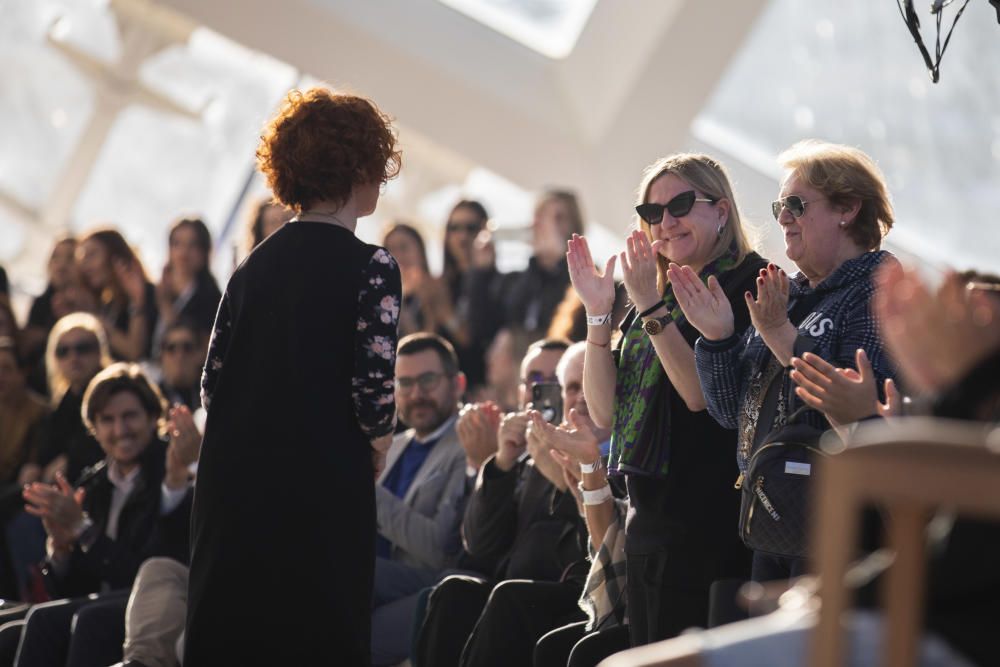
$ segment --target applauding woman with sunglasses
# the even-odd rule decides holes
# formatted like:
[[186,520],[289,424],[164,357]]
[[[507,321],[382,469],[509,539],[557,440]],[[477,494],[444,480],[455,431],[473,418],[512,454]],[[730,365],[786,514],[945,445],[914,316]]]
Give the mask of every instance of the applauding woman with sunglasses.
[[[854,368],[858,349],[863,349],[872,366],[878,388],[893,373],[869,305],[874,291],[872,277],[877,265],[896,259],[879,247],[894,220],[884,179],[871,158],[855,148],[811,140],[795,144],[778,158],[788,171],[772,211],[784,234],[787,256],[800,270],[790,278],[773,263],[759,273],[756,298],[748,291],[744,296],[754,326],[744,333],[735,325],[730,300],[711,284],[706,288],[689,267],[671,266],[668,276],[686,318],[703,333],[695,348],[698,372],[711,415],[727,428],[737,428],[740,485],[750,489],[741,516],[741,536],[754,551],[753,579],[760,582],[803,574],[808,515],[805,505],[811,464],[806,461],[787,463],[766,477],[756,474],[755,454],[775,437],[767,437],[791,422],[817,431],[870,416],[866,414],[826,416],[817,411],[796,411],[804,405],[794,392],[790,372],[807,350],[837,367]],[[822,381],[813,390],[822,395]]]
[[[706,155],[680,154],[660,159],[647,169],[639,189],[639,228],[628,238],[626,251],[620,254],[625,285],[633,305],[621,325],[622,337],[611,350],[614,257],[608,260],[602,273],[595,268],[585,237],[573,236],[567,255],[572,283],[587,311],[588,329],[584,389],[591,416],[597,425],[612,428],[608,474],[625,476],[629,497],[626,537],[628,613],[633,646],[672,637],[691,625],[705,626],[708,620],[709,587],[715,579],[746,576],[750,557],[732,530],[740,501],[731,484],[737,473],[731,453],[736,437],[709,418],[695,367],[694,345],[699,333],[683,316],[666,275],[669,261],[688,266],[732,302],[736,326],[741,330],[750,323],[743,295],[766,262],[750,250],[727,174],[719,163]],[[582,470],[589,474],[600,461],[580,461]],[[583,489],[594,478],[603,481],[603,475],[584,474]]]

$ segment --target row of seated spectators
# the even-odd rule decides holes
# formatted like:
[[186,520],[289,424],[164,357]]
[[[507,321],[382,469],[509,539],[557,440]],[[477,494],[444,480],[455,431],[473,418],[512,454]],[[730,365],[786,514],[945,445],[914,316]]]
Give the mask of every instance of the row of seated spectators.
[[[648,169],[639,188],[638,225],[620,256],[598,265],[589,252],[576,202],[562,192],[541,197],[533,227],[534,257],[526,272],[499,274],[481,206],[465,200],[454,207],[446,230],[446,276],[430,277],[420,235],[396,225],[383,241],[400,263],[404,293],[394,395],[401,424],[376,487],[378,534],[371,650],[374,663],[433,665],[589,665],[622,650],[675,636],[686,628],[720,626],[747,615],[733,603],[739,582],[786,581],[809,572],[804,537],[811,521],[803,485],[768,486],[752,454],[782,441],[771,436],[799,418],[811,443],[827,428],[844,438],[858,422],[904,415],[903,393],[926,399],[935,414],[996,422],[1000,303],[992,279],[974,274],[949,275],[935,292],[879,247],[894,218],[881,174],[860,150],[809,142],[782,156],[788,173],[773,209],[798,272],[791,277],[750,249],[724,169],[709,156],[683,154],[662,159]],[[46,341],[51,400],[76,400],[76,439],[89,442],[93,459],[74,463],[82,446],[21,444],[28,457],[13,467],[6,549],[13,585],[23,599],[64,598],[8,610],[0,620],[0,663],[177,665],[185,620],[187,521],[200,439],[191,408],[168,408],[146,371],[135,365],[107,363],[110,356],[139,360],[159,348],[165,378],[173,333],[184,330],[203,347],[205,328],[179,324],[207,263],[208,244],[199,245],[203,262],[170,259],[187,269],[171,299],[143,279],[134,257],[116,263],[107,249],[102,272],[86,270],[87,237],[73,255],[84,285],[102,296],[56,322]],[[957,521],[936,552],[929,585],[928,648],[945,664],[990,664],[991,597],[999,590],[989,562],[998,555],[996,531]],[[751,634],[764,664],[802,662],[768,627],[753,626],[737,642],[706,631],[700,636],[712,664],[737,664]],[[0,343],[17,399],[25,405],[31,346],[21,340]],[[785,454],[783,476],[808,479],[812,461]],[[568,312],[563,336],[542,336],[559,307]],[[613,284],[615,259],[623,263],[624,289]]]

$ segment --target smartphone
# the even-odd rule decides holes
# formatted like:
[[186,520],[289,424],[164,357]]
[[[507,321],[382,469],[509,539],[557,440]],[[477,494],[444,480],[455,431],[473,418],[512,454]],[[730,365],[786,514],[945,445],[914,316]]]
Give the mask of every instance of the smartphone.
[[540,413],[547,422],[557,425],[562,422],[563,412],[562,387],[558,383],[550,382],[533,384],[532,389],[532,408]]

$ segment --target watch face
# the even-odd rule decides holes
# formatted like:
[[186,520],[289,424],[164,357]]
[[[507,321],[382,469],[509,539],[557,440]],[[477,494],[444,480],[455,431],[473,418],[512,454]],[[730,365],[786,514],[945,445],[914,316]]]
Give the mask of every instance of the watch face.
[[646,321],[643,325],[644,331],[650,336],[657,335],[661,331],[663,327],[661,323],[658,319],[651,319]]

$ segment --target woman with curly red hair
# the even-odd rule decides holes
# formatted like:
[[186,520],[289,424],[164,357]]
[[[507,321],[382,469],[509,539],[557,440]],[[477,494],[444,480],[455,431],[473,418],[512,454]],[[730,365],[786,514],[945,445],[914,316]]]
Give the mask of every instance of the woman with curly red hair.
[[[354,234],[358,219],[375,211],[381,185],[399,172],[400,156],[390,119],[366,98],[317,88],[289,93],[277,115],[266,126],[256,156],[276,199],[298,215],[261,243],[232,275],[219,307],[202,382],[202,401],[208,412],[194,506],[185,665],[314,664],[369,665],[375,534],[374,478],[380,473],[395,424],[394,368],[401,290],[399,268],[386,249],[361,242]],[[281,600],[278,614],[265,609],[268,598]]]

